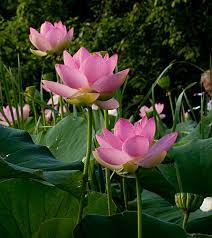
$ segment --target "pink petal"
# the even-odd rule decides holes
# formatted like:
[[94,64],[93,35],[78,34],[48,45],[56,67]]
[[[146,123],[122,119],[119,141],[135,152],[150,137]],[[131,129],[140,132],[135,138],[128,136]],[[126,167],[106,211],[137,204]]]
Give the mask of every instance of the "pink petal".
[[125,153],[119,150],[112,148],[101,148],[101,147],[96,149],[96,152],[100,159],[109,164],[114,165],[121,165],[126,163],[131,160],[133,159]]
[[9,126],[9,124],[5,121],[1,121],[0,119],[0,124],[4,126]]
[[103,135],[106,142],[114,148],[120,150],[122,150],[122,143],[120,139],[107,129],[105,128],[103,128]]
[[90,55],[89,51],[85,48],[83,47],[81,47],[73,56],[74,59],[76,64],[77,64],[78,68],[79,68],[82,63],[83,63],[85,59],[87,59]]
[[101,101],[99,100],[95,101],[95,104],[101,108],[107,110],[117,109],[119,106],[119,104],[117,100],[113,98],[110,99],[106,101]]
[[136,131],[136,135],[141,135],[143,130],[146,125],[148,121],[148,119],[145,115],[143,118],[138,121],[134,123],[135,131]]
[[159,104],[155,104],[155,108],[159,115],[160,114],[161,114],[164,108],[164,104],[158,103]]
[[104,76],[96,81],[92,86],[93,89],[98,92],[113,92],[120,87],[123,83],[129,71],[129,69],[128,69],[121,71],[116,74],[115,74]]
[[41,26],[40,30],[40,34],[43,35],[44,35],[51,29],[55,27],[52,25],[53,24],[47,21],[45,21]]
[[[23,119],[25,120],[29,117],[30,107],[28,104],[25,104],[23,108]],[[21,117],[21,110],[19,113]]]
[[114,73],[113,72],[117,64],[118,59],[118,55],[116,54],[112,55],[107,61],[107,62],[109,65],[110,69],[110,73]]
[[45,113],[45,119],[48,121],[50,121],[52,117],[52,110],[48,109],[46,109],[44,113]]
[[103,134],[96,134],[96,138],[100,146],[100,147],[107,148],[112,148],[112,147],[105,139]]
[[89,88],[89,85],[86,77],[80,71],[65,65],[57,64],[56,64],[55,68],[60,77],[66,85],[70,86],[69,87],[77,89],[82,88]]
[[140,115],[139,113],[140,117],[142,117],[146,116],[146,112],[147,112],[151,109],[146,106],[142,106],[140,109]]
[[73,39],[74,32],[74,28],[72,27],[68,32],[66,38],[69,42],[70,41]]
[[47,39],[51,46],[51,49],[54,50],[61,44],[65,41],[66,33],[62,30],[58,28],[54,28],[50,30],[49,30],[45,36],[46,40]]
[[30,33],[29,38],[31,42],[38,50],[43,51],[47,51],[51,49],[51,46],[47,39],[39,33],[33,28],[30,28]]
[[143,136],[147,138],[148,138],[149,142],[149,144],[152,144],[152,140],[153,141],[156,130],[156,127],[154,117],[151,118],[147,120],[147,121],[139,133],[139,135]]
[[138,163],[136,164],[145,168],[151,168],[161,163],[164,159],[167,153],[168,152],[164,151],[160,153],[152,156],[148,156],[137,161],[134,162]]
[[[3,106],[3,110],[6,117],[10,123],[13,123],[11,112],[8,104],[5,108]],[[13,107],[12,106],[12,111],[14,111]]]
[[96,54],[92,55],[91,55],[85,60],[83,62],[80,66],[80,71],[84,73],[86,76],[89,82],[89,83],[93,83],[97,80],[104,76],[105,76],[110,73],[110,67],[104,59]]
[[140,136],[135,136],[130,138],[125,141],[122,147],[123,151],[127,153],[129,156],[136,157],[141,157],[145,156],[148,152],[149,148],[149,142],[147,138]]
[[46,91],[51,92],[52,92],[63,97],[68,97],[66,98],[72,97],[76,92],[77,94],[78,90],[71,88],[65,85],[50,81],[44,80],[42,80],[42,86]]
[[54,27],[60,29],[63,33],[65,36],[67,34],[67,30],[65,25],[63,25],[61,21],[54,23]]
[[109,54],[107,52],[104,57],[105,60],[108,60],[109,58]]
[[115,125],[114,130],[114,135],[119,137],[123,142],[127,139],[131,137],[135,136],[134,127],[128,120],[122,118],[120,119],[119,119]]
[[94,152],[93,150],[93,154],[94,158],[98,161],[97,162],[103,166],[108,168],[112,170],[120,170],[122,167],[122,165],[113,165],[108,163],[101,159],[96,149]]
[[177,138],[178,134],[177,132],[173,132],[173,133],[168,134],[164,136],[155,143],[150,149],[148,153],[145,157],[148,159],[152,157],[156,157],[165,151],[168,151],[172,146],[175,142]]
[[52,103],[52,98],[49,99],[47,103],[47,105],[53,105],[51,104],[55,105],[58,105],[59,103],[60,96],[58,95],[53,95],[53,101]]
[[63,54],[64,63],[67,67],[68,66],[72,69],[78,69],[77,64],[76,66],[75,61],[71,55],[66,51],[64,51]]

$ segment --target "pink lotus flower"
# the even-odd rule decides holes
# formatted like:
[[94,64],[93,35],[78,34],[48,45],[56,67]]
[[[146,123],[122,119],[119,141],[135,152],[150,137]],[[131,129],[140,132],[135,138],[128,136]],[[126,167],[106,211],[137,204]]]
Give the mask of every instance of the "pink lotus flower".
[[92,54],[86,49],[82,47],[72,56],[66,51],[64,51],[64,64],[56,64],[56,70],[62,80],[64,84],[61,84],[54,82],[44,80],[42,81],[44,89],[67,98],[69,103],[76,104],[83,104],[90,105],[94,104],[102,108],[107,109],[116,109],[119,105],[117,101],[112,97],[114,93],[123,83],[130,69],[126,69],[115,74],[113,72],[117,64],[118,56],[119,55],[115,54],[110,57],[107,53],[103,58],[100,53],[96,53]]
[[[61,107],[59,106],[59,102],[60,96],[58,95],[53,95],[53,101],[52,103],[52,99],[51,97],[47,103],[47,105],[52,105],[50,106],[54,105],[54,109],[58,111],[58,109],[60,114],[61,112]],[[47,121],[49,121],[53,118],[54,114],[52,110],[50,109],[45,109],[45,117]],[[63,112],[66,112],[66,108],[67,107],[63,106]]]
[[49,52],[55,52],[60,51],[67,47],[71,40],[72,40],[73,36],[74,29],[72,28],[67,32],[66,26],[62,24],[62,22],[61,21],[53,24],[47,21],[45,21],[41,26],[40,30],[40,34],[38,31],[31,27],[30,29],[30,33],[29,38],[31,42],[38,50],[32,50],[33,53],[40,56],[44,56]]
[[174,143],[177,137],[178,133],[174,132],[166,135],[160,139],[155,143],[153,143],[156,128],[154,118],[143,117],[140,121],[136,122],[133,126],[128,120],[120,118],[116,124],[115,123],[114,133],[113,133],[106,129],[103,129],[103,133],[95,136],[100,146],[93,153],[96,160],[102,165],[116,171],[118,173],[134,173],[137,169],[139,165],[145,168],[150,168],[155,166],[162,162],[166,155],[168,151]]
[[[149,113],[152,113],[153,111],[153,106],[150,107],[150,108],[146,106],[142,106],[140,109],[140,117],[144,117],[145,116]],[[164,104],[160,103],[156,103],[155,106],[155,108],[161,119],[165,118],[165,114],[162,114],[162,112],[164,108]]]
[[[11,125],[13,125],[14,124],[11,113],[9,106],[7,104],[7,106],[2,108],[3,112],[4,112],[4,115],[3,115],[0,111],[0,124],[1,124],[5,126],[9,126],[8,122],[7,121],[8,120]],[[30,108],[28,104],[25,104],[23,108],[23,120],[26,120],[29,116]],[[18,119],[18,114],[17,116],[16,108],[14,107],[12,107],[13,117],[14,115],[14,121],[17,121]],[[20,119],[21,117],[21,108],[22,107],[18,106],[18,111]],[[7,119],[7,120],[4,118],[6,117]],[[5,115],[6,116],[5,117],[3,116]]]

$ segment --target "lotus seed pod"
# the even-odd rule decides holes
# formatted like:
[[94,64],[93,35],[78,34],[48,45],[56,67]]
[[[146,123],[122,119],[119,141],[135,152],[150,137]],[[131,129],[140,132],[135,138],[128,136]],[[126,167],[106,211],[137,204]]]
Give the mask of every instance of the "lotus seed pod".
[[198,194],[186,193],[179,193],[175,194],[175,202],[177,207],[184,210],[185,211],[189,212],[193,212],[200,208],[201,205],[204,199],[204,197]]

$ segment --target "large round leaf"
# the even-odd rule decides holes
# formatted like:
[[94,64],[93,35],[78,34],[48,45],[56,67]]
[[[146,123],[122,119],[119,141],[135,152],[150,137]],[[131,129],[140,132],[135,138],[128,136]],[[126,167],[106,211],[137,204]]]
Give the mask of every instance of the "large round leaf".
[[[172,153],[172,157],[176,160],[177,167],[179,174],[179,180],[181,181],[183,192],[187,192],[201,194],[205,196],[212,194],[212,172],[211,174],[212,166],[212,138],[207,139],[195,139],[190,141],[184,145],[178,146],[173,148]],[[168,181],[171,179],[167,177]]]
[[0,211],[1,209],[0,218],[0,237],[15,238],[31,238],[33,233],[35,233],[39,228],[41,224],[47,220],[54,218],[69,218],[76,219],[79,204],[77,199],[68,193],[61,190],[52,186],[42,184],[38,182],[20,179],[11,179],[0,183]]
[[87,129],[86,121],[82,118],[80,117],[68,116],[62,120],[50,129],[48,131],[45,136],[43,140],[45,144],[57,159],[67,161],[82,161],[83,157],[85,156],[86,150],[86,127]]
[[82,169],[82,163],[71,162],[67,162],[56,160],[51,153],[45,146],[37,145],[33,143],[31,138],[27,132],[7,127],[0,126],[0,178],[10,178],[25,177],[38,179],[47,181],[53,184],[78,196],[80,192],[81,188],[80,188],[82,177],[82,173],[77,169]]
[[[77,238],[109,238],[107,237],[114,238],[120,237],[125,238],[137,238],[137,212],[127,212],[125,213],[116,215],[108,217],[109,216],[97,216],[91,215],[87,216],[83,219],[82,223],[77,226],[74,232],[74,237]],[[143,238],[171,238],[169,237],[176,238],[188,238],[189,236],[178,226],[171,223],[161,221],[155,218],[148,215],[143,214],[142,218],[143,222]]]
[[53,218],[55,219],[50,219],[41,224],[41,225],[38,231],[34,234],[32,238],[72,238],[73,236],[73,231],[76,225],[76,221],[74,219],[70,218]]

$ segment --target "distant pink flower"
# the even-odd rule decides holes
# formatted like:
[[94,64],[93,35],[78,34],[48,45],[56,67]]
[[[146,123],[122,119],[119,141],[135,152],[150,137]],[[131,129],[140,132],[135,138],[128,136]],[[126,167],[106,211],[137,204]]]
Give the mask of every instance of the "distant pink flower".
[[70,41],[72,40],[73,36],[74,29],[72,28],[67,32],[66,26],[62,24],[62,22],[61,21],[53,24],[47,21],[45,21],[41,26],[40,30],[40,34],[38,31],[31,27],[30,29],[30,33],[29,38],[31,42],[38,50],[36,51],[32,50],[32,52],[41,56],[45,55],[50,51],[55,52],[60,51],[67,47]]
[[[61,107],[59,106],[59,102],[60,96],[58,95],[53,95],[53,101],[52,103],[52,99],[51,97],[47,103],[47,105],[52,105],[50,106],[54,105],[54,109],[58,111],[58,109],[60,114],[61,112]],[[49,121],[53,118],[54,114],[52,110],[50,109],[45,109],[45,117],[47,121]],[[67,107],[63,106],[63,112],[66,112],[66,108]]]
[[[142,117],[146,116],[146,114],[153,112],[153,106],[149,107],[145,106],[142,106],[140,109],[140,117]],[[165,114],[162,114],[162,112],[164,108],[164,104],[160,103],[156,103],[155,106],[155,108],[161,119],[165,118]]]
[[[4,118],[4,116],[0,111],[0,124],[7,126],[9,126],[8,122],[7,121],[8,120],[9,121],[11,125],[13,125],[13,121],[10,109],[8,105],[7,106],[2,108],[3,112],[4,112],[5,116]],[[29,116],[30,108],[28,104],[25,104],[23,108],[23,120],[26,120]],[[16,110],[16,108],[14,107],[12,107],[13,117],[14,115],[14,121],[17,121],[18,120],[18,116]],[[20,119],[21,117],[21,108],[22,107],[18,106],[18,111]],[[8,119],[6,120],[5,117],[6,117]]]
[[113,133],[106,129],[103,129],[103,133],[95,136],[100,146],[93,153],[96,160],[102,165],[116,171],[121,172],[127,172],[131,173],[135,172],[139,165],[145,168],[149,168],[153,167],[157,165],[163,161],[168,151],[174,143],[177,137],[178,133],[174,132],[166,135],[160,139],[154,144],[153,141],[156,129],[155,124],[154,118],[148,119],[145,115],[141,120],[137,122],[133,125],[128,120],[124,119],[119,119],[115,126]]
[[117,64],[118,56],[119,55],[115,54],[110,57],[107,53],[104,57],[99,53],[89,53],[87,49],[82,47],[72,56],[65,50],[63,54],[64,60],[64,64],[56,64],[56,70],[62,80],[64,84],[44,80],[42,81],[44,89],[67,98],[69,103],[76,104],[85,104],[90,105],[94,104],[102,108],[107,109],[116,109],[119,105],[117,101],[112,97],[114,93],[123,83],[130,69],[126,69],[115,74],[113,72]]

